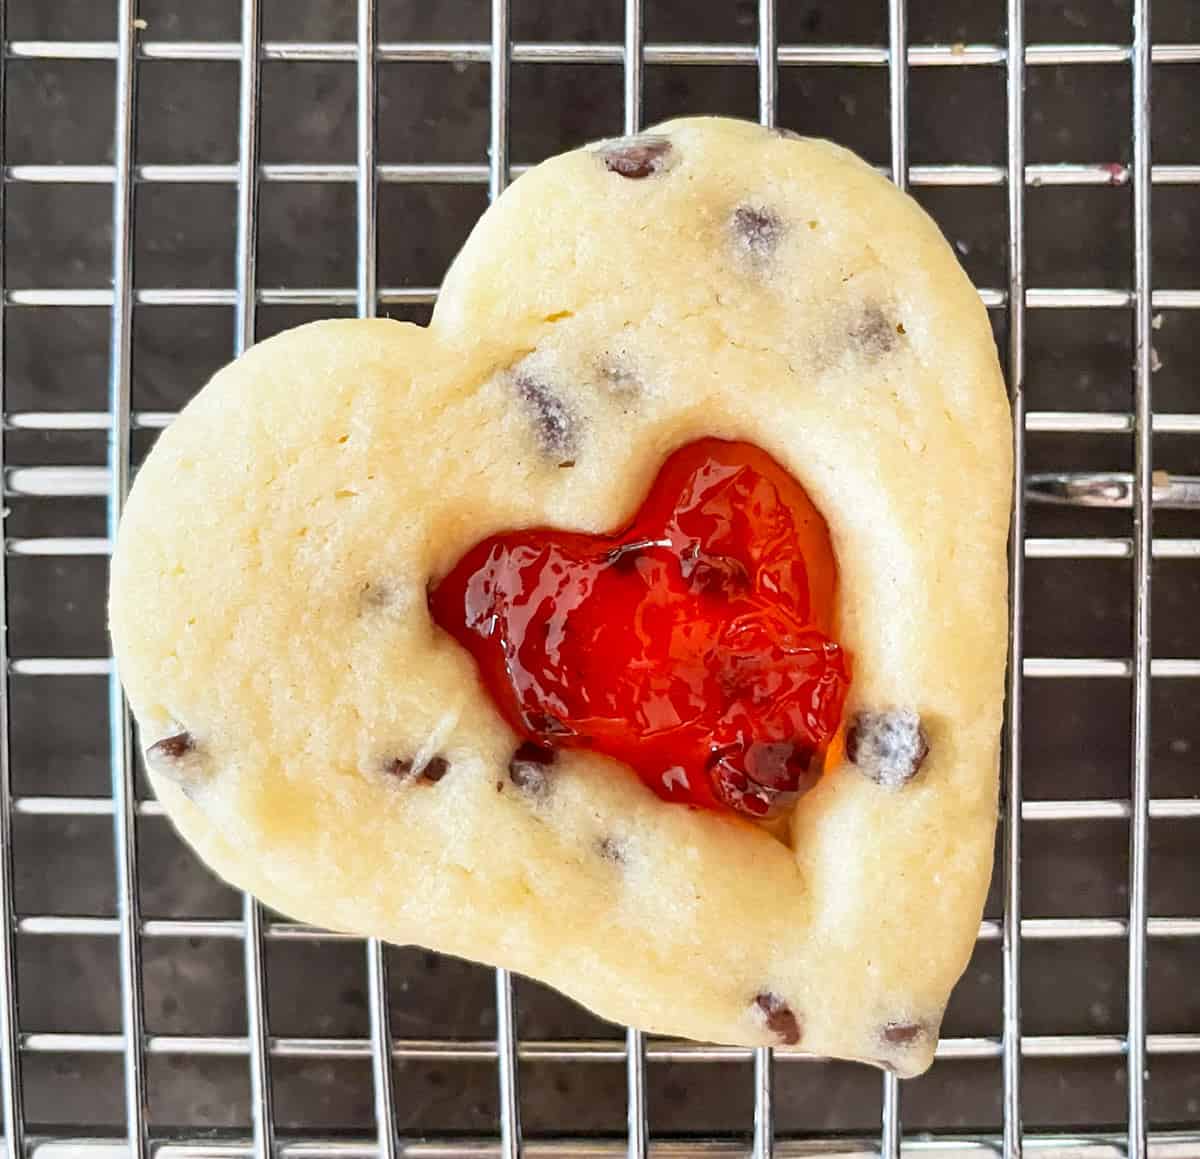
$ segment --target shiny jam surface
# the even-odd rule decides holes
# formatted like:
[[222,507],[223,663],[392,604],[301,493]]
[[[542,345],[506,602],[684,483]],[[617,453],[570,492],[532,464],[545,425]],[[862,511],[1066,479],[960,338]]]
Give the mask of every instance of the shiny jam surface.
[[750,444],[707,438],[680,448],[666,460],[633,522],[610,536],[534,528],[490,537],[471,549],[429,595],[433,619],[472,654],[495,704],[518,735],[549,748],[585,748],[623,761],[664,799],[766,819],[782,813],[820,774],[824,751],[839,727],[850,676],[849,657],[832,638],[837,568],[826,524],[799,483],[766,453]]

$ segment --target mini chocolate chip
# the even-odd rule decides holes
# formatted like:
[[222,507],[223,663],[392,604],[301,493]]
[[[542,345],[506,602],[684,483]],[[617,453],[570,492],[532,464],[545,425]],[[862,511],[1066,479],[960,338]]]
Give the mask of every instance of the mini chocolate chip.
[[596,848],[599,855],[602,859],[618,864],[623,864],[625,860],[624,846],[613,838],[605,836],[597,841]]
[[527,373],[519,373],[515,380],[516,388],[521,399],[530,411],[537,426],[539,443],[546,454],[574,463],[573,455],[578,447],[578,431],[574,415],[562,397],[546,384]]
[[509,777],[513,784],[528,794],[536,798],[543,798],[549,793],[551,786],[549,768],[556,760],[555,750],[531,741],[524,741],[519,745],[509,763]]
[[735,208],[732,217],[732,225],[735,236],[748,251],[751,257],[760,260],[771,257],[784,231],[784,224],[779,215],[769,208],[747,204],[741,204]]
[[147,767],[157,774],[176,783],[190,798],[195,789],[205,780],[206,770],[198,744],[190,732],[184,731],[159,740],[145,750],[145,759]]
[[871,358],[878,358],[895,350],[899,344],[899,336],[904,330],[890,321],[878,304],[868,303],[850,327],[849,334],[852,345]]
[[771,992],[762,992],[755,997],[754,1003],[768,1030],[776,1036],[783,1045],[796,1045],[801,1041],[802,1033],[801,1023],[790,1007],[777,995]]
[[151,763],[156,765],[160,763],[167,764],[181,759],[196,750],[196,744],[190,733],[183,732],[178,734],[161,739],[149,747],[146,754]]
[[893,1021],[885,1024],[882,1031],[882,1037],[887,1043],[900,1046],[908,1045],[927,1033],[927,1028],[923,1023],[900,1021]]
[[420,775],[420,780],[433,784],[439,782],[449,770],[450,765],[447,759],[440,755],[436,755],[427,762]]
[[435,784],[441,780],[450,769],[450,762],[443,756],[439,754],[429,759],[417,775],[413,779],[414,762],[413,758],[394,758],[386,764],[385,771],[390,775],[402,780],[415,779],[418,782]]
[[887,788],[899,788],[916,776],[929,751],[928,739],[918,714],[910,710],[858,711],[851,720],[846,735],[846,756],[863,774]]
[[644,135],[620,139],[610,142],[602,148],[601,153],[606,169],[628,179],[641,179],[654,175],[662,170],[672,149],[670,139],[660,136]]

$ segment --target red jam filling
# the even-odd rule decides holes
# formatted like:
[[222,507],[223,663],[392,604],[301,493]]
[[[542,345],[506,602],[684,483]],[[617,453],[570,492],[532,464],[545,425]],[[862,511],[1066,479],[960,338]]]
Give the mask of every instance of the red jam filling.
[[518,735],[547,748],[582,748],[626,762],[661,798],[707,808],[727,808],[757,819],[778,815],[819,778],[825,751],[838,728],[850,679],[849,657],[832,638],[837,570],[827,525],[798,482],[766,453],[750,444],[706,438],[683,447],[666,460],[633,522],[613,535],[593,535],[538,528],[491,536],[471,549],[429,595],[433,619],[471,653],[496,706]]

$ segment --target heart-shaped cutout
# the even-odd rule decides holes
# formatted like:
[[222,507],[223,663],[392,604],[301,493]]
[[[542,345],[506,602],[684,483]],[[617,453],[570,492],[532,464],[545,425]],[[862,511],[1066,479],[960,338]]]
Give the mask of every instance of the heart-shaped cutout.
[[634,519],[619,533],[596,536],[543,528],[492,536],[472,548],[430,595],[433,618],[473,654],[492,698],[514,731],[548,749],[582,747],[629,764],[660,797],[706,807],[726,807],[758,820],[779,815],[816,782],[825,750],[838,727],[849,681],[847,657],[832,636],[837,569],[825,522],[800,485],[764,452],[748,444],[706,438],[678,450],[666,461]]

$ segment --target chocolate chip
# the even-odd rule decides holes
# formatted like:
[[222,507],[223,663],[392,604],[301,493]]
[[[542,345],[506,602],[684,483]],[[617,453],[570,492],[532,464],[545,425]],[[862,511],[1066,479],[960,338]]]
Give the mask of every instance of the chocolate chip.
[[878,358],[891,352],[898,347],[903,328],[889,319],[878,304],[868,303],[849,328],[849,337],[852,345],[870,358]]
[[155,773],[175,783],[190,797],[193,791],[203,783],[207,772],[199,746],[190,732],[184,731],[159,740],[145,750],[146,766]]
[[414,760],[410,758],[394,758],[386,764],[386,773],[402,780],[414,779],[417,783],[437,784],[450,769],[450,762],[441,754],[431,757],[417,775],[413,778]]
[[899,788],[916,776],[929,751],[929,743],[918,714],[910,710],[860,711],[851,720],[846,735],[846,755],[864,775],[888,788]]
[[447,759],[440,755],[436,755],[427,762],[420,775],[420,780],[433,784],[439,782],[449,770],[450,765]]
[[617,864],[623,864],[625,860],[625,854],[623,845],[613,838],[605,836],[599,839],[596,844],[597,852],[602,859]]
[[882,1031],[882,1038],[889,1044],[900,1046],[907,1046],[922,1037],[928,1032],[928,1028],[922,1023],[901,1021],[892,1021],[885,1024]]
[[735,208],[732,217],[732,226],[735,237],[748,251],[752,259],[763,260],[772,255],[784,231],[783,220],[772,209],[748,204],[741,204]]
[[555,750],[531,741],[525,741],[519,745],[509,763],[509,777],[513,784],[526,793],[535,798],[543,798],[548,795],[551,787],[549,769],[556,759]]
[[562,397],[545,383],[527,373],[519,373],[515,380],[517,392],[531,414],[537,426],[540,446],[547,455],[558,457],[561,462],[570,461],[573,465],[578,443],[578,431],[574,415]]
[[672,146],[670,139],[660,136],[645,135],[614,140],[605,145],[600,152],[607,170],[629,179],[643,179],[660,172],[666,165]]
[[801,1023],[788,1005],[778,996],[771,992],[762,992],[755,997],[754,1002],[756,1010],[768,1029],[783,1045],[796,1045],[801,1041],[802,1033]]
[[182,759],[196,750],[196,744],[190,733],[184,732],[164,738],[155,743],[148,748],[146,754],[148,761],[152,766],[169,765]]

